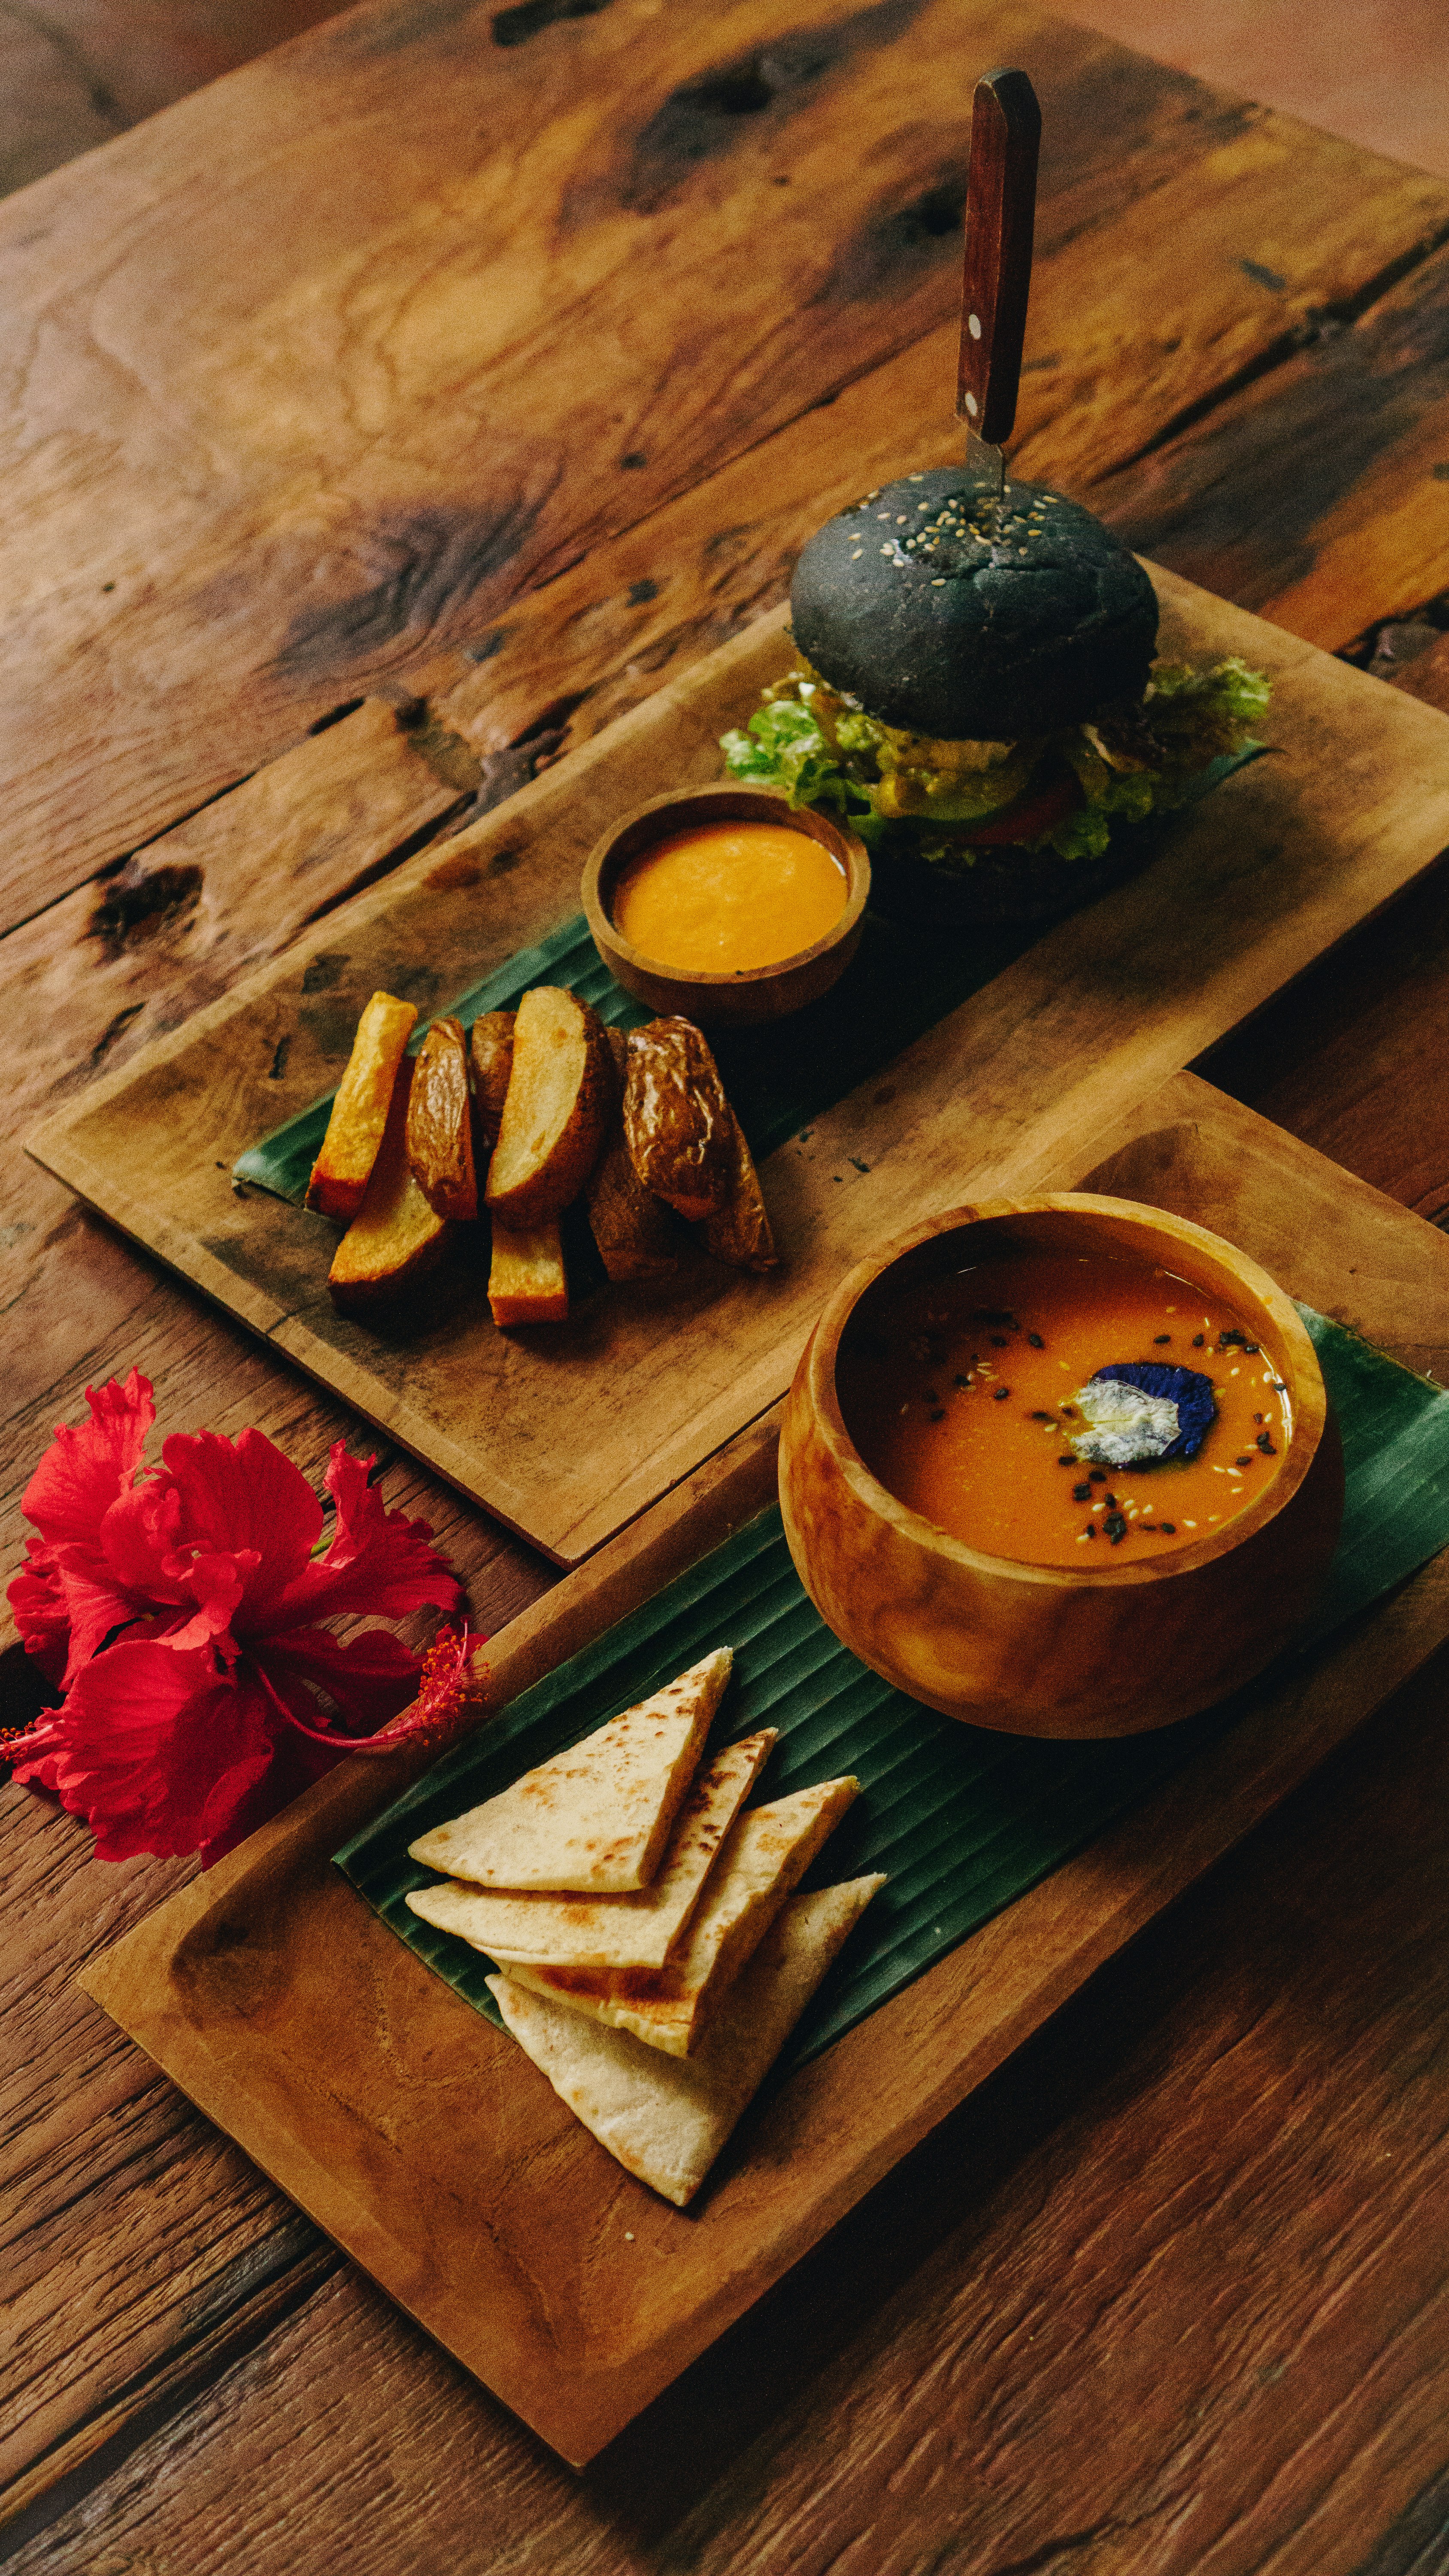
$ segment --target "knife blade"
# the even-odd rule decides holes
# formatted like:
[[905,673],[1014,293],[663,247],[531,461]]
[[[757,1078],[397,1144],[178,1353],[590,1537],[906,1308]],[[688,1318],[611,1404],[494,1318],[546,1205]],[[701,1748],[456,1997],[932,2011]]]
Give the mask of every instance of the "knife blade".
[[967,190],[957,416],[967,424],[967,470],[991,497],[993,523],[1005,486],[1004,442],[1014,425],[1030,285],[1041,117],[1034,89],[1024,71],[1003,68],[979,79],[974,94]]

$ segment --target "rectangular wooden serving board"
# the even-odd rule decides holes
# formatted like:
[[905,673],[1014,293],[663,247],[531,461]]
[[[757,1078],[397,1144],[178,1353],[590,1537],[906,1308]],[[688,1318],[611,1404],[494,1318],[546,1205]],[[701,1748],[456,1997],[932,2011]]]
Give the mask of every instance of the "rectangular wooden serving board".
[[[1391,1694],[1449,1635],[1449,1552],[1352,1623],[1148,1799],[750,2111],[692,2209],[674,2210],[617,2167],[507,2038],[415,1957],[342,1878],[330,1856],[427,1766],[420,1755],[346,1765],[87,1968],[84,1986],[208,2113],[432,2334],[573,2464],[589,2460],[1080,1986]],[[1449,1244],[1444,1235],[1189,1075],[1175,1077],[1041,1175],[1053,1187],[1087,1185],[1188,1214],[1232,1236],[1302,1299],[1440,1381],[1449,1369]],[[503,1632],[490,1651],[499,1695],[509,1700],[627,1616],[755,1515],[774,1495],[776,1407]]]
[[408,1313],[372,1323],[337,1316],[324,1288],[334,1233],[322,1220],[258,1191],[232,1192],[236,1156],[336,1084],[365,998],[380,986],[435,1012],[576,913],[582,863],[600,833],[649,794],[719,775],[719,733],[751,714],[762,685],[790,662],[783,610],[764,618],[473,827],[421,854],[40,1129],[29,1150],[85,1200],[556,1562],[578,1563],[781,1395],[815,1316],[844,1269],[899,1228],[993,1186],[1026,1187],[1122,1104],[1189,1062],[1421,872],[1449,840],[1449,719],[1175,577],[1158,572],[1164,656],[1206,661],[1233,654],[1270,673],[1275,693],[1266,732],[1276,748],[1180,819],[1146,873],[1050,932],[904,1053],[768,1157],[763,1176],[782,1266],[763,1279],[702,1264],[677,1283],[599,1292],[565,1325],[500,1335],[488,1315],[481,1272],[460,1294],[423,1282]]

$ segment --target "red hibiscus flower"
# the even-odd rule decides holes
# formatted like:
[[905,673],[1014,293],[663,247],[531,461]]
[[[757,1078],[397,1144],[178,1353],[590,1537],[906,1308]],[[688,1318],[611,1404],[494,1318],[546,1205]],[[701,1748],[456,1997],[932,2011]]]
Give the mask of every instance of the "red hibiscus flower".
[[437,1647],[425,1668],[394,1634],[372,1627],[343,1642],[319,1622],[358,1612],[398,1619],[427,1604],[453,1608],[461,1590],[423,1523],[386,1511],[367,1483],[369,1465],[334,1444],[324,1481],[336,1509],[332,1543],[319,1554],[325,1511],[302,1475],[266,1437],[249,1428],[234,1441],[209,1432],[167,1439],[160,1467],[142,1472],[142,1451],[155,1414],[151,1384],[137,1373],[87,1394],[90,1422],[58,1429],[21,1502],[38,1532],[9,1594],[25,1644],[65,1699],[7,1750],[21,1779],[39,1779],[93,1826],[99,1857],[200,1853],[208,1866],[347,1752],[383,1749],[419,1732],[437,1737],[475,1694],[467,1631]]

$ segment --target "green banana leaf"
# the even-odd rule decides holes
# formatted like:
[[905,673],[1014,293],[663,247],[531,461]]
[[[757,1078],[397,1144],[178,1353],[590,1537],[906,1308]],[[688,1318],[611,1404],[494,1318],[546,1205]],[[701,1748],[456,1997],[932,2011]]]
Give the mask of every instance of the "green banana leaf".
[[[423,1832],[487,1798],[723,1644],[734,1647],[734,1675],[711,1740],[718,1745],[768,1722],[781,1734],[755,1797],[758,1801],[850,1771],[863,1789],[804,1884],[819,1886],[878,1869],[889,1877],[795,2035],[790,2064],[817,2054],[1086,1844],[1232,1727],[1272,1684],[1282,1665],[1215,1709],[1150,1735],[1086,1744],[1052,1743],[970,1728],[918,1705],[868,1670],[823,1625],[794,1572],[776,1509],[770,1509],[484,1725],[335,1856],[337,1865],[389,1926],[462,1996],[496,2021],[484,1956],[411,1914],[404,1896],[437,1876],[407,1859],[407,1844]],[[1449,1544],[1449,1396],[1304,1307],[1344,1441],[1348,1499],[1341,1538],[1315,1619],[1290,1663]]]

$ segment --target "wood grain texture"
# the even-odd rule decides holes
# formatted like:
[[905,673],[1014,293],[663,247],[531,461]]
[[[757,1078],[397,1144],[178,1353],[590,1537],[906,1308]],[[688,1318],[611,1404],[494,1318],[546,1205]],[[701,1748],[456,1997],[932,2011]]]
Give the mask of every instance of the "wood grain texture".
[[[336,1317],[324,1290],[321,1222],[256,1192],[233,1197],[229,1167],[243,1147],[338,1079],[363,999],[378,986],[435,1008],[576,909],[578,872],[602,830],[646,795],[716,774],[718,733],[747,709],[786,653],[778,618],[763,621],[438,854],[426,852],[127,1069],[99,1080],[31,1144],[45,1166],[435,1469],[561,1561],[574,1563],[783,1392],[816,1312],[843,1269],[924,1211],[991,1188],[1031,1186],[1033,1156],[1053,1158],[1127,1098],[1191,1058],[1422,870],[1449,836],[1449,734],[1440,715],[1164,576],[1163,650],[1203,658],[1234,651],[1272,675],[1277,758],[1259,763],[1185,819],[1149,871],[1047,936],[892,1065],[767,1159],[763,1180],[782,1268],[764,1281],[695,1266],[673,1282],[592,1299],[541,1345],[496,1334],[484,1309],[481,1269],[457,1271],[387,1332]],[[323,996],[308,998],[325,954],[334,977]]]
[[[45,744],[19,712],[9,722],[5,915],[24,914],[284,748],[326,707],[386,684],[410,687],[441,645],[483,644],[522,593],[936,329],[946,338],[930,413],[949,412],[961,194],[971,82],[994,59],[1020,61],[1040,89],[1047,129],[1025,451],[1048,440],[1059,473],[1089,479],[1270,358],[1303,313],[1349,306],[1449,228],[1443,185],[1209,92],[1007,0],[799,0],[784,28],[778,0],[738,0],[721,12],[614,7],[544,22],[528,44],[498,43],[485,7],[418,15],[401,0],[376,0],[103,148],[83,188],[61,171],[0,212],[7,280],[6,563],[14,594],[27,600],[1,705],[45,704]],[[1138,259],[1173,241],[1182,288],[1144,333]],[[1286,280],[1274,297],[1243,274],[1246,257]]]
[[[61,2003],[63,1969],[159,1895],[167,1873],[139,1863],[124,1902],[78,1826],[11,1790],[8,1870],[43,1843],[24,1936],[54,1941],[49,2002],[25,2022],[30,2074],[15,2126],[47,2119],[12,2198],[49,2211],[48,2288],[28,2287],[26,2368],[79,2383],[38,2471],[28,2570],[328,2566],[471,2565],[481,2549],[527,2576],[795,2567],[902,2576],[940,2565],[1150,2576],[1300,2569],[1417,2576],[1440,2521],[1444,2349],[1423,2216],[1449,2186],[1435,2054],[1443,2051],[1440,1672],[1060,2022],[970,2114],[725,2345],[580,2489],[350,2271],[234,2368],[318,2254],[273,2195],[272,2237],[245,2238],[257,2181],[174,2096],[162,2126],[178,2287],[192,2297],[186,2234],[239,2228],[242,2270],[212,2308],[174,2309],[137,2233],[134,2345],[123,2272],[74,2273],[87,2239],[125,2231],[142,2170],[115,2149],[125,2112],[91,2114],[117,2045],[99,2014]],[[374,685],[395,696],[453,686],[495,784],[587,731],[781,596],[802,537],[881,470],[953,454],[948,321],[686,492],[609,445],[582,469],[629,522],[547,586],[485,612],[445,544],[393,548],[383,503],[410,484],[385,390],[357,417],[378,471],[348,481],[336,556],[305,522],[281,584],[253,499],[284,492],[284,465],[198,383],[197,349],[242,347],[246,379],[290,380],[292,343],[264,341],[279,300],[253,257],[276,155],[303,173],[276,220],[325,324],[384,384],[393,253],[371,158],[411,155],[398,195],[430,202],[429,133],[448,127],[438,167],[467,161],[459,123],[436,115],[440,73],[463,97],[491,60],[435,11],[412,49],[399,11],[387,109],[350,172],[333,153],[336,66],[277,89],[230,83],[173,157],[174,118],[49,183],[38,240],[7,224],[7,276],[29,271],[10,388],[16,659],[5,701],[31,812],[7,803],[12,920],[279,750],[360,683],[274,682],[265,665],[298,601],[388,591]],[[1312,574],[1318,520],[1365,478],[1356,404],[1393,542],[1370,510],[1336,524],[1331,614],[1358,630],[1427,596],[1447,456],[1432,277],[1397,335],[1371,336],[1395,264],[1433,243],[1444,191],[1058,30],[1029,61],[1045,98],[1078,101],[1069,155],[1043,175],[1052,257],[1040,270],[1021,425],[1073,440],[1075,403],[1118,461],[1187,415],[1157,550],[1252,605]],[[157,1380],[164,1429],[258,1421],[315,1475],[331,1436],[370,1437],[31,1169],[0,1233],[7,1321],[6,1562],[19,1552],[14,1500],[56,1417],[76,1418],[83,1383],[139,1361]],[[1447,882],[1440,871],[1303,978],[1214,1059],[1219,1078],[1426,1215],[1449,1209],[1442,1027],[1449,987]],[[167,1004],[166,938],[100,1016],[87,1004],[86,902],[75,914],[74,971],[44,1020],[9,986],[13,1076],[62,1011],[102,1073]],[[545,1583],[542,1567],[405,1461],[384,1490],[440,1527],[490,1625]],[[937,205],[937,101],[907,153],[921,211],[888,236],[879,274],[955,266]],[[484,418],[441,365],[427,398],[457,456],[482,454]],[[300,199],[320,163],[335,179],[356,259],[308,266],[328,229]],[[595,78],[579,27],[543,15],[519,54]],[[962,78],[1011,51],[1004,12],[975,12]],[[690,220],[743,164],[727,151],[691,181]],[[850,159],[867,131],[847,81],[830,148]],[[714,326],[707,301],[669,361],[681,383]],[[466,172],[456,235],[470,258],[482,183]],[[188,272],[194,213],[217,175],[220,207]],[[1131,474],[1093,495],[1112,517],[1137,507]],[[1110,290],[1117,318],[1093,361],[1095,298]],[[644,425],[667,466],[668,390]],[[414,49],[429,123],[406,127]],[[647,403],[652,359],[631,342],[623,357]],[[46,2159],[72,2177],[76,2198],[57,2215]],[[1332,355],[1361,367],[1344,410]],[[1040,367],[1067,329],[1073,370]],[[35,770],[34,705],[45,708],[44,776]]]
[[1436,472],[1449,450],[1449,323],[1445,323],[1449,252],[1440,249],[1370,303],[1286,322],[1282,363],[1213,406],[1206,416],[1105,482],[1097,499],[1129,541],[1332,650],[1354,638],[1353,603],[1370,593],[1384,618],[1404,613],[1449,584],[1449,481]]
[[[422,1766],[418,1756],[335,1775],[87,1972],[87,1986],[391,2291],[569,2457],[584,2459],[747,2306],[1092,1972],[1350,1730],[1449,1633],[1449,1584],[1439,1563],[1382,1604],[1304,1674],[1274,1688],[1236,1730],[1163,1791],[802,2072],[757,2116],[695,2213],[683,2218],[619,2172],[542,2089],[511,2084],[508,2043],[420,1965],[352,1895],[327,1861],[338,1839]],[[505,1696],[559,1655],[558,1617],[570,1644],[757,1509],[773,1487],[772,1446],[762,1430],[612,1546],[518,1624],[518,1662],[500,1639],[493,1670]],[[1137,1136],[1188,1138],[1202,1217],[1212,1223],[1218,1170],[1240,1214],[1239,1167],[1256,1162],[1305,1231],[1271,1131],[1187,1077],[1141,1104]],[[1401,1283],[1445,1300],[1449,1249],[1434,1231],[1349,1191],[1321,1257],[1395,1240],[1392,1285],[1354,1265],[1358,1320],[1390,1345]],[[365,2022],[338,2022],[338,1982],[370,1997]]]

